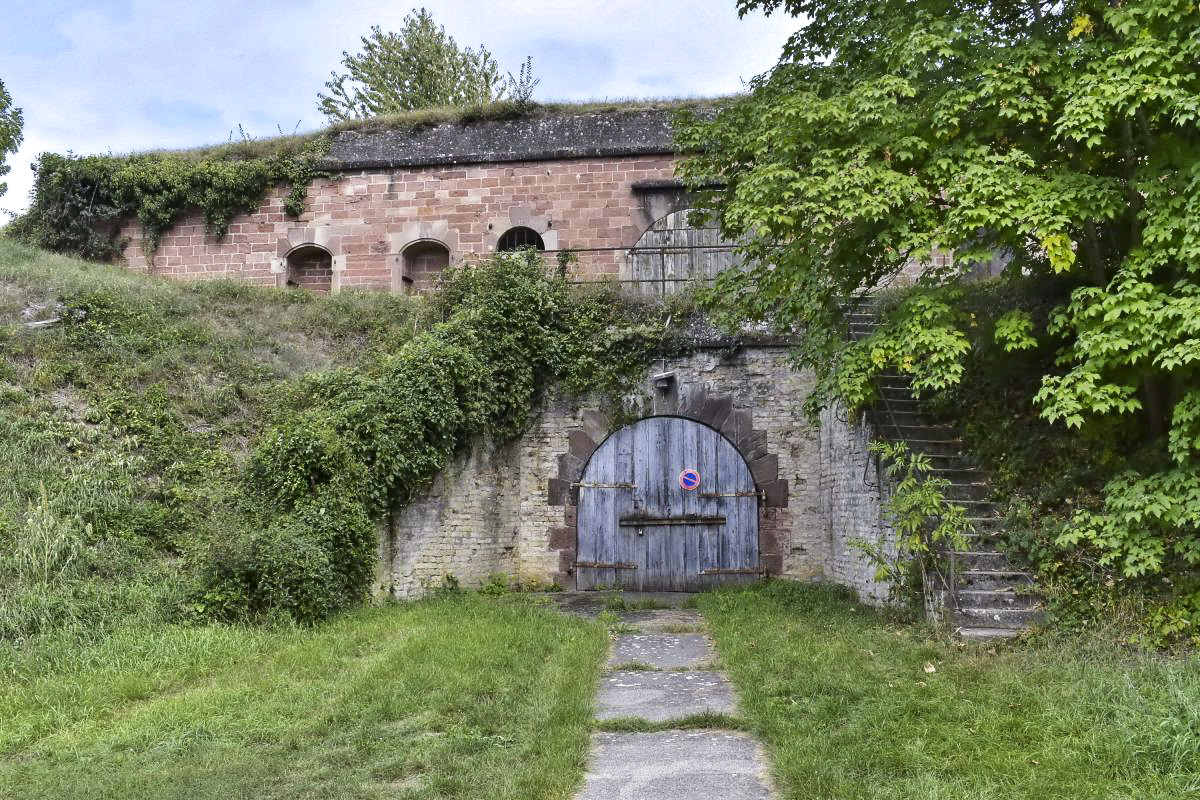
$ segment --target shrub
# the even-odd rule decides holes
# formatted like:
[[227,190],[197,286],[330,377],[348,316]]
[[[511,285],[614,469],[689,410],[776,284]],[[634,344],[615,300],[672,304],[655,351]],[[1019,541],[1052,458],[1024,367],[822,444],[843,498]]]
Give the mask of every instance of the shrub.
[[[618,391],[663,349],[666,331],[662,310],[626,307],[611,294],[574,292],[561,278],[550,275],[539,253],[502,254],[484,262],[448,270],[431,305],[432,327],[393,353],[381,355],[362,370],[343,369],[302,379],[285,397],[272,425],[259,436],[243,478],[247,495],[255,506],[246,513],[248,528],[265,530],[237,546],[220,547],[211,552],[200,584],[188,605],[192,613],[227,619],[285,614],[306,622],[359,601],[366,594],[375,557],[376,535],[371,520],[393,511],[430,483],[456,450],[478,435],[502,441],[519,435],[545,388],[558,380],[574,391],[590,387]],[[605,346],[619,355],[612,364],[598,365]],[[499,582],[491,581],[487,591],[498,591]]]

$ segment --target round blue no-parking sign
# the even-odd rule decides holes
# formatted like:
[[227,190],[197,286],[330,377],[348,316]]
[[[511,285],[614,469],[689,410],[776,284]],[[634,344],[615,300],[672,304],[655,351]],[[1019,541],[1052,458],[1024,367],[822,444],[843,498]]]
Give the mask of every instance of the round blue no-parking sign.
[[686,468],[679,474],[679,484],[682,489],[690,491],[698,488],[700,484],[700,474],[695,468]]

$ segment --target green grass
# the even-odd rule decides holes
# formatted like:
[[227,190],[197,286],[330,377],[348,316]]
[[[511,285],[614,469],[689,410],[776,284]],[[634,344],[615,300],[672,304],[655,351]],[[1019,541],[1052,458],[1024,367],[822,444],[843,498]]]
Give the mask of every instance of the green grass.
[[90,648],[44,639],[31,650],[0,649],[0,798],[82,798],[480,798],[530,800],[569,797],[583,773],[595,689],[606,644],[603,626],[556,613],[520,597],[493,599],[465,593],[353,612],[313,629],[162,626],[124,630]]
[[619,733],[648,733],[672,730],[700,730],[704,729],[723,730],[746,730],[746,725],[744,721],[732,715],[709,711],[706,711],[663,722],[651,722],[635,717],[624,717],[598,721],[593,724],[593,729],[600,732]]
[[1096,639],[1063,639],[990,647],[958,647],[923,636],[921,629],[891,625],[878,613],[853,603],[847,591],[778,581],[761,586],[700,596],[700,603],[739,695],[750,729],[766,743],[781,796],[796,799],[1042,800],[1046,798],[1173,800],[1200,795],[1200,664],[1195,657],[1174,659],[1121,649]]

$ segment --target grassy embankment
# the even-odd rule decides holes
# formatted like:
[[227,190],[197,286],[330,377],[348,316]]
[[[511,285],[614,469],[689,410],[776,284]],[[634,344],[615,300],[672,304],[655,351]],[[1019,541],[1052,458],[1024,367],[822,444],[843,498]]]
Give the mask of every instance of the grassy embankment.
[[[420,313],[408,298],[358,292],[329,297],[259,289],[225,282],[182,284],[149,279],[114,268],[55,256],[0,240],[0,464],[0,551],[0,640],[15,641],[48,630],[75,629],[84,639],[135,617],[150,621],[167,615],[185,587],[189,563],[212,541],[239,528],[233,515],[239,470],[254,437],[264,426],[292,378],[339,364],[360,363],[379,350],[396,348],[413,334]],[[72,318],[72,323],[33,329],[23,324],[57,316]]]
[[996,647],[958,647],[924,637],[920,628],[889,624],[884,617],[851,601],[843,590],[777,581],[761,587],[701,596],[700,606],[710,623],[723,661],[739,691],[748,728],[765,742],[783,798],[970,800],[1117,800],[1178,800],[1200,794],[1200,661],[1193,657],[1170,658],[1121,648],[1096,636],[1052,639]]
[[122,800],[180,798],[494,798],[498,800],[566,800],[583,774],[594,693],[606,640],[603,627],[538,607],[525,596],[494,599],[463,593],[408,604],[353,611],[312,629],[164,626],[127,628],[101,643],[85,647],[42,639],[31,651],[0,653],[0,797],[27,800],[63,797]]
[[[0,472],[0,787],[0,797],[453,797],[566,798],[582,773],[591,700],[604,642],[603,630],[521,602],[460,596],[349,613],[314,628],[174,624],[196,562],[210,543],[238,529],[239,474],[251,443],[281,406],[294,377],[339,365],[369,365],[377,353],[396,350],[424,326],[421,303],[377,293],[323,297],[222,283],[169,283],[0,242],[0,459],[10,467]],[[73,320],[41,328],[23,324],[55,316]]]

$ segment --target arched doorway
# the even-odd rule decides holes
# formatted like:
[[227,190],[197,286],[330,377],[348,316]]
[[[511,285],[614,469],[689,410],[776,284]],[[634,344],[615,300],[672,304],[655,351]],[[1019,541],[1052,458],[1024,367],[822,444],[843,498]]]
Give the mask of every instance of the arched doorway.
[[688,225],[689,208],[667,214],[647,228],[629,253],[630,263],[630,278],[634,281],[633,285],[639,293],[660,296],[682,291],[693,282],[709,283],[720,272],[737,264],[733,244],[723,239],[715,219],[710,217],[699,228]]
[[331,291],[333,274],[331,254],[325,249],[317,245],[310,244],[297,247],[288,253],[286,258],[287,270],[287,287],[292,288],[302,288],[323,293]]
[[758,499],[752,474],[741,454],[723,435],[705,425],[682,417],[649,417],[612,433],[592,454],[579,483],[576,571],[578,589],[612,586],[641,591],[694,591],[722,583],[751,581],[759,572],[758,529]]

